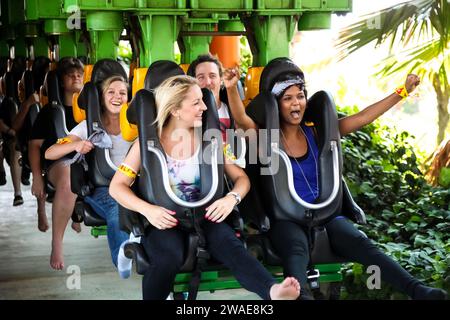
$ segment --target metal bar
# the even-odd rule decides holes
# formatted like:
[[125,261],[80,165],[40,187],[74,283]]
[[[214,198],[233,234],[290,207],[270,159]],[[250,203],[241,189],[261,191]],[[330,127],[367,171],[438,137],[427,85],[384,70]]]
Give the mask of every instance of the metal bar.
[[160,163],[162,172],[163,182],[163,186],[165,191],[172,201],[178,205],[187,208],[195,208],[200,207],[208,203],[212,199],[215,194],[217,190],[218,184],[218,168],[217,170],[218,161],[217,157],[218,143],[216,139],[212,139],[211,143],[212,143],[211,167],[212,173],[212,183],[211,188],[209,192],[203,199],[193,202],[184,201],[177,196],[171,189],[168,174],[168,170],[167,163],[164,156],[160,150],[149,143],[147,147],[148,150],[156,155]]
[[289,192],[296,202],[302,206],[309,209],[315,210],[323,208],[329,205],[336,197],[338,193],[340,185],[339,172],[339,161],[337,145],[336,141],[331,141],[330,144],[331,150],[333,157],[333,187],[332,191],[330,195],[327,199],[320,203],[315,204],[304,201],[297,193],[294,186],[293,171],[289,158],[285,152],[278,148],[278,144],[274,143],[272,145],[272,151],[279,155],[284,162],[286,166],[287,170],[287,176]]
[[181,31],[179,36],[237,36],[246,35],[246,31],[231,31],[227,32],[213,31]]

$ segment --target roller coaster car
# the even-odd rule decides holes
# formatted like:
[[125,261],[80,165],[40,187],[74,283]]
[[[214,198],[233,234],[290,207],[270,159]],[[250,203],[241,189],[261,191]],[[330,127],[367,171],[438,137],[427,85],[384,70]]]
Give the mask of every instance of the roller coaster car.
[[[2,90],[4,95],[1,100],[0,107],[0,117],[7,126],[11,127],[14,119],[18,113],[19,99],[18,95],[17,84],[23,71],[24,61],[22,57],[18,57],[13,61],[9,59],[5,62],[9,67],[5,73],[2,78]],[[5,154],[5,159],[10,166],[11,155],[9,153],[9,148],[3,146],[3,150]],[[3,141],[5,142],[10,138],[7,134],[3,134]]]
[[[100,85],[103,80],[114,75],[119,75],[127,79],[126,73],[120,63],[111,59],[102,59],[95,64],[92,73],[91,80],[85,84],[78,98],[78,106],[86,112],[87,133],[89,137],[95,131],[99,129],[106,130],[101,119],[101,92]],[[76,193],[81,199],[87,196],[97,187],[108,187],[117,167],[111,160],[108,149],[95,148],[85,156],[88,165],[87,172],[81,163],[75,163],[71,165],[71,184],[72,192]],[[96,213],[90,205],[82,201],[78,201],[76,207],[76,212],[83,217],[85,225],[96,227],[106,225],[106,221]]]
[[[24,99],[26,99],[38,90],[42,84],[50,63],[49,59],[45,57],[37,57],[33,63],[32,70],[28,69],[24,71],[19,87],[23,86]],[[28,144],[31,134],[31,130],[41,108],[41,103],[34,103],[29,108],[29,110],[25,117],[22,127],[18,134],[19,147],[22,154],[22,166],[30,170],[30,167],[28,157]]]
[[[138,91],[133,99],[127,112],[127,118],[130,123],[138,125],[141,160],[140,174],[134,185],[134,190],[138,196],[150,203],[156,204],[176,212],[177,219],[185,222],[180,225],[196,225],[195,217],[204,217],[199,212],[204,213],[207,206],[223,196],[223,162],[217,161],[223,157],[222,150],[222,140],[214,97],[208,89],[202,89],[204,102],[208,108],[203,114],[203,133],[210,129],[215,129],[211,139],[203,139],[200,153],[203,157],[200,162],[201,189],[200,200],[193,202],[187,202],[180,199],[174,194],[169,185],[166,157],[159,140],[156,126],[154,122],[156,118],[156,107],[153,93],[148,90],[157,87],[166,79],[171,76],[184,74],[183,70],[175,63],[170,61],[157,61],[150,66],[147,73],[145,83],[145,89]],[[187,235],[185,251],[185,261],[179,272],[192,272],[199,260],[199,236],[192,228]],[[152,228],[148,221],[139,214],[120,208],[120,222],[124,229],[131,231],[137,236],[143,235],[146,228]],[[142,245],[137,243],[130,243],[125,246],[125,254],[130,258],[134,258],[138,274],[144,274],[149,267],[149,260]],[[235,231],[242,232],[242,224],[237,212],[233,212],[227,222],[231,224]],[[217,266],[215,262],[208,260],[208,267]]]
[[11,67],[5,73],[2,78],[3,84],[2,82],[4,96],[1,102],[0,108],[1,112],[1,117],[7,126],[12,127],[12,122],[18,111],[19,100],[17,84],[23,71],[22,67],[21,58],[17,61],[8,60],[7,64],[8,63]]
[[[40,112],[47,112],[52,122],[47,125],[51,126],[53,134],[52,140],[56,141],[57,139],[62,138],[68,135],[69,131],[66,124],[66,116],[60,93],[60,83],[55,69],[47,72],[44,82],[44,89],[48,102],[46,105],[44,105]],[[45,174],[46,185],[47,201],[52,202],[54,197],[55,189],[53,185],[48,180]],[[78,221],[79,219],[75,214],[71,217],[74,221]],[[41,163],[44,164],[44,155],[41,151]]]
[[[298,76],[303,77],[301,70],[288,59],[278,58],[269,63],[263,71],[260,84],[260,92],[246,109],[247,114],[258,124],[259,128],[267,130],[266,138],[259,141],[260,156],[257,164],[249,164],[246,170],[251,182],[251,190],[240,206],[241,213],[259,233],[247,237],[247,243],[249,250],[256,253],[267,265],[282,265],[267,236],[271,220],[287,220],[312,229],[312,240],[311,264],[320,264],[346,261],[332,252],[324,222],[336,214],[347,216],[355,222],[361,224],[365,223],[365,214],[353,200],[345,182],[342,178],[342,160],[339,127],[335,105],[331,95],[323,91],[318,92],[309,99],[304,118],[305,122],[309,122],[314,124],[319,152],[318,162],[320,175],[319,186],[320,191],[318,199],[315,203],[311,204],[304,201],[298,196],[294,188],[291,162],[278,138],[279,120],[278,104],[274,96],[270,91],[277,79],[282,75],[288,73]],[[266,170],[265,174],[261,176],[261,170]]]

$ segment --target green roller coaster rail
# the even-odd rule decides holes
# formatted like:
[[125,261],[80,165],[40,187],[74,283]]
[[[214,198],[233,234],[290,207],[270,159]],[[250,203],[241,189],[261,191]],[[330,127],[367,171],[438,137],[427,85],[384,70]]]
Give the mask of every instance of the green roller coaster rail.
[[96,238],[98,238],[100,236],[106,236],[107,234],[107,226],[99,226],[95,227],[92,227],[91,230],[91,235]]
[[[199,287],[199,291],[210,291],[242,288],[239,282],[238,282],[227,268],[222,270],[204,271],[201,275],[201,281]],[[342,281],[341,266],[340,264],[328,264],[324,265],[317,265],[316,268],[320,271],[319,283],[339,282]],[[191,273],[181,273],[176,275],[174,286],[174,293],[188,292],[189,288],[189,282],[191,278]],[[272,275],[280,282],[284,279],[282,267],[276,266],[269,266],[265,266]]]
[[[275,57],[289,55],[289,43],[297,25],[298,30],[309,30],[330,28],[331,12],[344,13],[352,10],[352,0],[208,0],[41,0],[31,0],[19,1],[7,0],[2,2],[2,20],[3,26],[2,34],[13,41],[21,37],[14,32],[17,25],[26,21],[39,21],[44,27],[46,35],[59,35],[61,55],[79,55],[86,50],[79,40],[78,34],[69,36],[67,32],[68,20],[72,17],[85,20],[90,34],[90,51],[91,64],[102,58],[116,58],[116,48],[123,28],[128,17],[138,17],[142,38],[139,47],[139,55],[141,66],[146,66],[158,59],[174,59],[173,44],[178,39],[182,39],[182,61],[188,63],[200,53],[207,52],[214,31],[222,34],[229,32],[245,34],[249,37],[254,58],[253,66],[262,66]],[[15,44],[16,52],[23,52],[21,44]],[[246,30],[239,28],[239,19],[245,23]],[[237,27],[228,27],[227,20],[235,22]],[[179,30],[184,34],[178,35]]]
[[[352,0],[230,0],[226,1],[218,0],[166,0],[125,0],[121,1],[101,0],[66,0],[64,4],[64,11],[68,13],[68,8],[76,6],[80,9],[83,16],[90,12],[99,11],[121,11],[132,16],[137,16],[141,27],[142,37],[139,47],[140,66],[147,66],[152,62],[159,59],[174,59],[173,44],[178,38],[182,55],[182,63],[190,63],[198,54],[207,52],[209,47],[212,35],[232,32],[236,35],[246,34],[249,38],[254,58],[253,66],[263,66],[273,58],[289,55],[289,43],[297,25],[298,30],[311,30],[329,28],[332,12],[343,13],[351,11],[352,5]],[[226,20],[237,22],[235,27],[227,27]],[[246,29],[239,27],[240,20],[244,21]],[[180,30],[181,34],[176,36]]]

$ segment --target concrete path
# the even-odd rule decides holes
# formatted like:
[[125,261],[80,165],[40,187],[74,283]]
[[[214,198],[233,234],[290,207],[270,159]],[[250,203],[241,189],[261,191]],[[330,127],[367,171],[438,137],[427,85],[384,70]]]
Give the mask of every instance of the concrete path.
[[[30,186],[22,186],[22,193],[24,200],[24,205],[12,207],[13,197],[13,190],[8,166],[7,169],[7,185],[0,187],[0,299],[60,299],[64,300],[79,299],[90,300],[94,299],[107,300],[111,299],[138,300],[142,298],[141,289],[141,276],[133,272],[130,279],[123,280],[119,278],[112,263],[106,237],[95,238],[90,235],[90,228],[82,225],[82,231],[79,235],[68,226],[66,230],[64,241],[65,263],[66,268],[62,271],[56,271],[50,268],[49,263],[51,244],[51,229],[44,233],[40,232],[37,227],[36,199],[31,195]],[[218,291],[212,294],[208,293],[200,293],[198,299],[222,299],[226,300],[245,299],[258,299],[257,296],[242,289]],[[51,225],[51,204],[46,205],[48,219]],[[81,276],[76,279],[76,273]]]

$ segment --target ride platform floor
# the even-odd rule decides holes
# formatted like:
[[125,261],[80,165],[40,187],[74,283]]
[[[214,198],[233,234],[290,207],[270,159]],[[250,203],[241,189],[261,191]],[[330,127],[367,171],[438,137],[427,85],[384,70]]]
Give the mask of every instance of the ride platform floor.
[[[13,207],[13,189],[8,167],[6,165],[8,183],[0,188],[0,300],[142,300],[141,285],[142,276],[136,274],[134,268],[130,279],[120,279],[112,263],[106,237],[93,238],[90,234],[90,228],[83,225],[81,233],[76,233],[68,224],[64,238],[65,268],[61,271],[53,270],[49,264],[51,249],[51,204],[47,203],[46,208],[50,229],[44,233],[39,231],[37,227],[37,207],[35,198],[31,194],[31,186],[22,186],[22,195],[24,199],[24,205]],[[211,292],[199,292],[198,300],[248,300],[259,299],[259,297],[243,289],[233,289]],[[74,270],[79,270],[79,282],[74,281]]]

